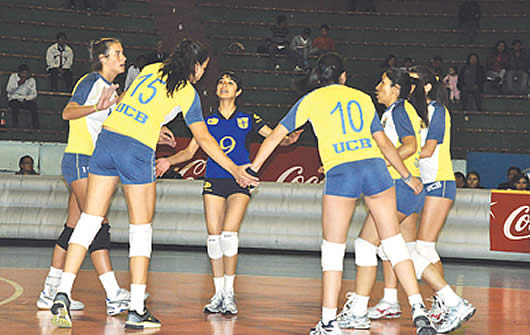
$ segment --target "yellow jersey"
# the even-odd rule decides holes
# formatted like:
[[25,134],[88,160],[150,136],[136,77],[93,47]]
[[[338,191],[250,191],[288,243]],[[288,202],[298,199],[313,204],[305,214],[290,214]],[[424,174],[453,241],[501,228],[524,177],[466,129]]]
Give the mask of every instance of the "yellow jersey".
[[197,122],[204,121],[199,97],[191,82],[186,82],[185,86],[174,92],[172,96],[168,96],[165,79],[158,73],[163,63],[155,63],[144,67],[140,73],[132,83],[119,104],[112,112],[103,125],[119,133],[133,138],[155,150],[159,137],[161,126],[169,122],[180,113],[183,113],[184,119],[187,125]]
[[302,97],[291,109],[287,115],[279,122],[291,132],[304,124],[309,120],[312,125],[318,141],[319,152],[325,171],[327,171],[340,164],[374,158],[384,158],[373,138],[372,134],[378,131],[382,131],[381,123],[370,96],[359,90],[344,85],[332,84],[315,90]]
[[[408,158],[404,160],[404,164],[413,176],[420,177],[419,162],[421,147],[420,131],[422,122],[412,104],[405,100],[400,99],[387,108],[381,118],[383,128],[386,135],[397,149],[402,144],[401,139],[407,136],[415,136],[416,140],[416,152]],[[389,171],[393,179],[401,179],[401,176],[394,167],[390,166]]]

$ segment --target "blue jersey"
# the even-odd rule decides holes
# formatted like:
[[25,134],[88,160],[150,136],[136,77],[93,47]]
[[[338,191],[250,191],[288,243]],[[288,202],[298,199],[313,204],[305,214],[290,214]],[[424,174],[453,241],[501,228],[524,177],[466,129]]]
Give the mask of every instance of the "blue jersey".
[[[217,111],[204,119],[210,133],[218,142],[220,147],[233,162],[238,165],[246,164],[250,163],[248,143],[252,131],[258,131],[267,124],[260,116],[254,113],[246,113],[238,109],[227,119]],[[205,176],[207,178],[233,178],[231,174],[210,158],[208,158]]]

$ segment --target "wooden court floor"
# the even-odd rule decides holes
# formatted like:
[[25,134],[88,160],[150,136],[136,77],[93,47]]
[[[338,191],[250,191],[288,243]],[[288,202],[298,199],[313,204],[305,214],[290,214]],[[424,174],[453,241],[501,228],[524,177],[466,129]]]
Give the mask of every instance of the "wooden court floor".
[[[154,272],[150,274],[148,291],[152,294],[148,304],[149,308],[162,322],[162,328],[156,332],[124,330],[125,313],[116,317],[106,317],[104,292],[94,271],[82,270],[73,289],[73,298],[85,302],[85,311],[73,313],[73,329],[59,329],[51,326],[51,312],[37,310],[35,303],[48,270],[39,269],[0,268],[0,334],[80,335],[91,334],[209,334],[213,335],[260,334],[278,335],[283,334],[307,334],[309,329],[318,321],[320,313],[320,279],[253,276],[237,276],[236,289],[239,312],[238,316],[207,315],[201,312],[213,289],[210,276],[205,274],[189,274]],[[457,286],[456,290],[478,307],[476,315],[453,334],[466,335],[530,335],[530,290],[479,287]],[[377,321],[373,322],[371,330],[344,331],[344,334],[376,334],[387,335],[416,334],[410,322],[410,311],[406,302],[406,298],[400,289],[400,301],[404,312],[400,319]],[[380,299],[382,292],[382,282],[377,282],[370,305],[374,304]],[[340,304],[344,302],[344,294],[353,287],[353,281],[345,281]],[[128,272],[117,272],[118,282],[128,283]],[[423,297],[429,297],[433,293],[422,284],[421,288]]]

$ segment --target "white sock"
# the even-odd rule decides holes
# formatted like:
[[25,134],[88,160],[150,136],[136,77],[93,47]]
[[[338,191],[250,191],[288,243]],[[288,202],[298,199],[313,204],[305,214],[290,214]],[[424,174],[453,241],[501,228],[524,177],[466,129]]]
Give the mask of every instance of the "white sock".
[[233,293],[234,291],[234,286],[235,274],[233,275],[226,275],[225,273],[224,278],[224,292],[229,293]]
[[144,304],[144,298],[146,289],[146,285],[144,284],[131,284],[131,301],[130,310],[136,311],[138,313],[142,315],[143,315],[145,307]]
[[62,276],[63,270],[61,269],[55,268],[52,266],[50,266],[50,270],[48,274],[48,277],[53,277],[60,278]]
[[368,307],[368,303],[370,298],[369,296],[363,296],[356,294],[356,301],[355,301],[353,306],[352,307],[352,311],[354,315],[358,316],[362,316],[366,314],[367,312]]
[[223,275],[223,277],[215,277],[213,278],[215,290],[215,293],[216,295],[221,294],[223,293],[225,280]]
[[322,307],[322,323],[325,325],[327,325],[332,321],[336,319],[337,309],[338,308],[330,308]]
[[384,295],[383,300],[391,304],[394,304],[398,302],[397,295],[397,288],[384,288]]
[[410,306],[412,306],[419,303],[420,304],[424,305],[423,302],[422,298],[420,294],[415,294],[410,296],[409,295],[408,299]]
[[67,272],[63,272],[60,283],[58,289],[57,293],[58,292],[66,293],[70,298],[72,289],[76,276],[76,274]]
[[118,292],[120,288],[117,282],[115,275],[113,271],[109,271],[99,276],[99,279],[103,286],[106,292],[107,298],[111,301],[115,299]]
[[450,307],[455,306],[460,302],[460,298],[452,289],[449,285],[447,285],[441,289],[437,292],[436,291],[437,294],[442,300],[446,305]]

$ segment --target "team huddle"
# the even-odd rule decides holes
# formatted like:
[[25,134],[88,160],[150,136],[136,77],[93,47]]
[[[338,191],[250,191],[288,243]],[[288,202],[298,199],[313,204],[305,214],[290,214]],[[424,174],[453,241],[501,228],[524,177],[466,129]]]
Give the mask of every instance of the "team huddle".
[[[341,334],[344,328],[369,329],[371,319],[400,317],[401,309],[397,300],[397,280],[402,284],[412,310],[412,320],[418,334],[427,335],[452,332],[475,314],[475,308],[452,290],[443,277],[443,268],[434,246],[456,194],[450,154],[450,120],[445,87],[429,68],[419,66],[408,72],[393,68],[384,72],[376,89],[377,101],[387,107],[380,120],[370,95],[346,85],[346,73],[341,56],[335,53],[323,54],[306,78],[296,84],[306,92],[273,130],[259,115],[240,110],[235,102],[245,89],[237,74],[229,71],[220,74],[217,81],[218,109],[204,119],[199,96],[192,85],[200,80],[209,62],[207,50],[196,41],[182,40],[166,61],[145,66],[128,90],[118,96],[113,81],[125,68],[126,58],[119,39],[105,38],[92,43],[93,71],[79,80],[63,113],[63,119],[71,121],[68,142],[62,162],[62,172],[71,190],[68,211],[68,220],[56,243],[49,272],[37,304],[38,308],[51,309],[54,326],[72,328],[71,310],[84,309],[83,303],[72,299],[71,292],[77,274],[88,250],[107,296],[107,315],[116,315],[127,310],[126,329],[158,328],[162,324],[146,307],[146,288],[152,241],[152,223],[156,194],[156,177],[164,174],[171,166],[191,159],[200,146],[208,156],[203,195],[207,232],[207,253],[211,261],[215,292],[204,308],[205,313],[238,314],[234,288],[239,242],[238,233],[262,166],[278,145],[290,145],[298,140],[303,125],[310,120],[316,136],[325,176],[322,206],[323,239],[321,249],[323,279],[321,319],[309,334]],[[129,211],[130,292],[120,287],[112,270],[109,254],[110,242],[109,222],[106,217],[112,195],[118,183],[122,183]],[[342,276],[347,233],[357,200],[362,194],[369,211],[359,236],[355,241],[356,284],[339,314],[337,309]],[[174,137],[165,125],[181,113],[193,136],[188,146],[172,156],[155,160],[155,148],[159,139]],[[385,296],[375,307],[367,308],[377,269],[377,256],[382,260],[385,277]],[[421,278],[435,291],[433,306],[428,312],[417,287]],[[266,138],[254,159],[250,160],[247,142],[252,131]]]

